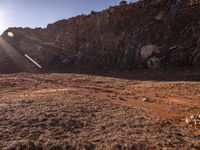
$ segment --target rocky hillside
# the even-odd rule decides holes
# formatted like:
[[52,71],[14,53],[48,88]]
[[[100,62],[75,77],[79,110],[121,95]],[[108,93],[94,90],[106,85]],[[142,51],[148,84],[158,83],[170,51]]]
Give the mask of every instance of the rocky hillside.
[[[1,39],[12,46],[8,47],[1,43],[0,52],[5,53],[0,61],[0,72],[5,68],[5,64],[9,64],[10,68],[16,68],[15,70],[29,71],[37,67],[24,57],[25,53],[42,66],[43,71],[67,71],[71,69],[81,68],[90,70],[93,69],[118,70],[120,71],[144,68],[151,68],[177,66],[200,66],[200,0],[184,0],[180,1],[176,0],[146,0],[135,3],[127,4],[111,7],[101,12],[96,12],[92,11],[90,15],[82,15],[68,19],[61,20],[49,25],[45,29],[15,28],[10,28],[4,32]],[[10,51],[17,51],[14,53],[25,60],[18,64],[14,56],[10,57],[7,53],[6,47]],[[15,35],[12,37],[8,36],[7,32],[11,32]]]

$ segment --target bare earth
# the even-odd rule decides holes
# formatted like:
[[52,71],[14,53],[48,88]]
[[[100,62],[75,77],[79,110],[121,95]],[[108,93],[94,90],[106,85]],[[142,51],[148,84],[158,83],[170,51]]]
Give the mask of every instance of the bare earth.
[[[200,71],[189,71],[185,70],[179,71],[175,70],[166,71],[140,71],[135,73],[110,77],[92,75],[70,74],[29,74],[25,73],[5,75],[0,75],[0,149],[10,149],[24,146],[24,149],[49,149],[53,150],[76,149],[83,149],[90,150],[97,149],[102,150],[111,149],[116,150],[125,149],[129,150],[140,149],[184,149],[200,149],[200,129],[198,126],[186,125],[185,121],[185,117],[200,113],[200,82],[198,81],[200,76]],[[144,97],[149,101],[143,102]]]

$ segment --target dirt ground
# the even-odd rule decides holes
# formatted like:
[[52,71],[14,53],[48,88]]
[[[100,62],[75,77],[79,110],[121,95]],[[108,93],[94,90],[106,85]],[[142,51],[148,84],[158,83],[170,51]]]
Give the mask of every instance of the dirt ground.
[[166,71],[164,70],[144,71],[140,71],[131,73],[100,75],[69,74],[65,73],[33,74],[23,73],[4,75],[0,75],[0,149],[11,150],[21,150],[25,149],[33,150],[48,149],[53,150],[82,149],[91,150],[95,149],[100,150],[134,150],[147,149],[151,150],[158,149],[179,149],[183,150],[190,149],[200,149],[200,129],[198,126],[186,125],[185,118],[193,114],[200,114],[200,70],[184,69],[181,70],[174,69]]

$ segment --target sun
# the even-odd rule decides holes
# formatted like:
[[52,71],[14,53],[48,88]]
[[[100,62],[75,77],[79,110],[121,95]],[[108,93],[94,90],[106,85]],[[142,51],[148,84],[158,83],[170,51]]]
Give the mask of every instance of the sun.
[[6,15],[4,11],[0,10],[0,33],[1,35],[3,31],[6,30]]

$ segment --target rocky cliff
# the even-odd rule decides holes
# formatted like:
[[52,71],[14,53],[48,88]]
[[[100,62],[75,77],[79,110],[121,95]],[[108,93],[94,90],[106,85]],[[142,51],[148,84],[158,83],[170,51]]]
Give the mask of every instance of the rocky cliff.
[[[25,59],[24,55],[27,54],[40,65],[44,71],[61,71],[66,71],[70,69],[81,68],[90,70],[93,69],[120,70],[120,71],[137,69],[142,68],[151,68],[177,66],[200,66],[200,0],[186,0],[182,1],[174,0],[146,0],[135,3],[127,4],[111,7],[101,12],[96,12],[92,11],[90,15],[82,15],[68,19],[58,21],[48,25],[45,29],[15,28],[10,28],[3,33],[2,39],[11,46],[9,52],[13,51]],[[4,52],[4,59],[1,59],[0,66],[1,71],[5,68],[5,64],[10,64],[9,66],[20,70],[27,71],[27,68],[35,68],[36,66],[28,60],[24,60],[24,62],[17,64],[14,56],[10,57],[5,52],[6,46],[1,43],[0,51]],[[8,36],[8,32],[14,33],[14,36]]]

